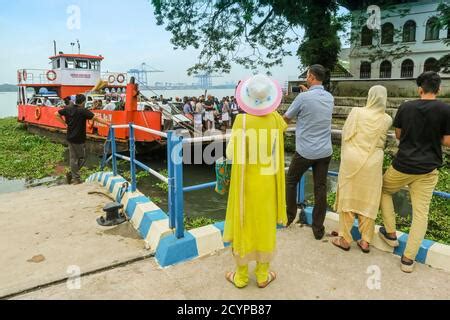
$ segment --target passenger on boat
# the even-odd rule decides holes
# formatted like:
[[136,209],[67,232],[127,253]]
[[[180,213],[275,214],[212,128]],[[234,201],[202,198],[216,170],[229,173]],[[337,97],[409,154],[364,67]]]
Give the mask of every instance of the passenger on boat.
[[214,129],[214,101],[212,96],[208,96],[207,102],[206,100],[204,104],[205,106],[205,116],[204,121],[205,119],[206,130],[210,130]]
[[116,108],[116,104],[110,100],[112,99],[108,97],[106,100],[106,104],[104,108],[103,109],[103,110],[108,111],[114,111]]
[[239,108],[237,103],[235,97],[231,97],[230,102],[231,118],[232,124],[233,126],[236,117],[239,113]]
[[222,109],[222,113],[221,118],[222,116],[222,122],[226,130],[231,126],[230,119],[230,110],[229,103],[226,97],[223,100]]
[[183,111],[185,115],[185,116],[191,120],[193,120],[193,110],[190,102],[188,98],[189,97],[184,97],[183,102],[184,102]]
[[102,100],[98,99],[96,100],[94,100],[92,109],[95,110],[102,110],[103,108],[103,104]]
[[64,105],[65,106],[67,107],[73,105],[73,103],[70,96],[69,96],[67,97],[66,97],[63,99]]
[[201,133],[203,130],[203,116],[204,108],[202,99],[198,100],[194,98],[195,107],[194,114],[194,126],[196,133]]
[[47,98],[49,97],[44,97],[43,100],[43,106],[51,107],[52,105],[51,101]]

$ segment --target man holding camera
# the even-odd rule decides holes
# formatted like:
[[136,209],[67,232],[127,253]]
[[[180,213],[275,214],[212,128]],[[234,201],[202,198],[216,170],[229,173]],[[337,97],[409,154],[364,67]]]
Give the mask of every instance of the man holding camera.
[[314,190],[314,195],[315,203],[313,211],[313,223],[312,227],[314,235],[317,240],[321,240],[325,234],[324,222],[327,209],[327,175],[332,153],[331,128],[332,115],[334,104],[334,97],[324,89],[323,83],[326,79],[326,70],[323,66],[315,64],[309,67],[306,80],[308,88],[304,86],[300,86],[301,92],[296,98],[283,117],[288,123],[295,118],[297,119],[296,128],[296,152],[292,160],[286,179],[287,206],[288,226],[294,221],[297,213],[297,186],[302,177],[311,166],[313,170]]

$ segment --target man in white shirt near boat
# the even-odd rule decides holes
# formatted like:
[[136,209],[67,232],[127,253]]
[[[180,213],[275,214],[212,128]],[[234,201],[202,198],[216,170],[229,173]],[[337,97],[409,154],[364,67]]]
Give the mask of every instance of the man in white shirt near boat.
[[106,103],[107,103],[103,109],[103,110],[108,111],[114,111],[116,108],[116,106],[114,102],[112,102],[110,98],[108,98],[106,99]]

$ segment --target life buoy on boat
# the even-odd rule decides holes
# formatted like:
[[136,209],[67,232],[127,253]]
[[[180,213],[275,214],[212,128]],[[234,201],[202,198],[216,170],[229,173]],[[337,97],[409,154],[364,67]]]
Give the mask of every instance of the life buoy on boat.
[[49,70],[48,72],[47,70],[46,76],[49,81],[55,81],[57,77],[57,75],[55,71],[51,70]]
[[38,120],[40,119],[41,115],[41,110],[38,106],[36,109],[35,107],[35,119]]
[[115,82],[116,79],[114,75],[110,75],[108,78],[108,82],[111,84]]
[[120,83],[123,83],[125,80],[125,76],[123,74],[119,74],[117,77],[117,81]]

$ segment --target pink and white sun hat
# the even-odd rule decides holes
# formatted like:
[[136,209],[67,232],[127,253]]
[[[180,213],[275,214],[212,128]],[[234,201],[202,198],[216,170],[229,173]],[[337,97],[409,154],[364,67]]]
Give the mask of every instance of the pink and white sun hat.
[[249,114],[260,116],[266,115],[276,110],[280,105],[282,98],[282,90],[278,82],[262,74],[258,74],[250,78],[241,82],[236,91],[236,97],[239,107]]

